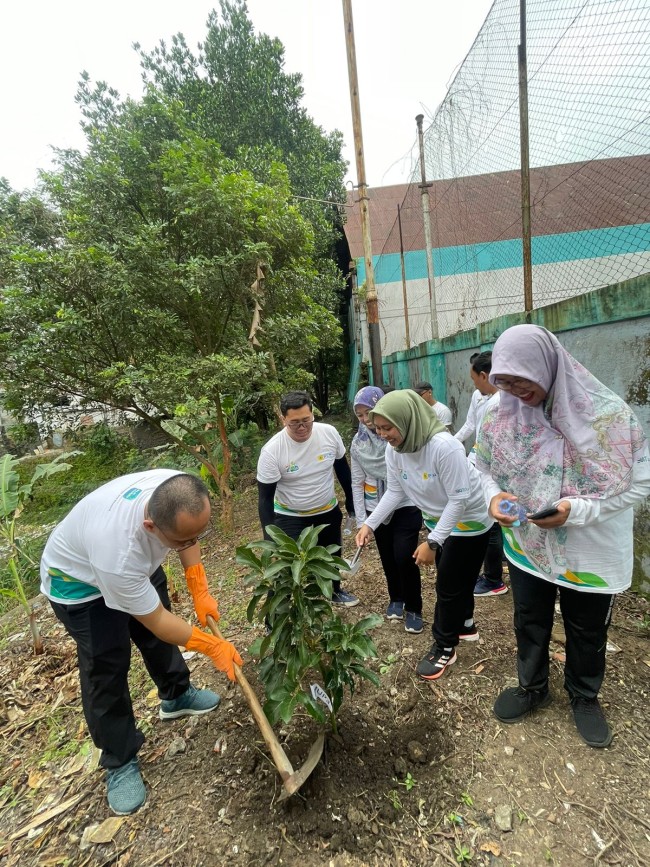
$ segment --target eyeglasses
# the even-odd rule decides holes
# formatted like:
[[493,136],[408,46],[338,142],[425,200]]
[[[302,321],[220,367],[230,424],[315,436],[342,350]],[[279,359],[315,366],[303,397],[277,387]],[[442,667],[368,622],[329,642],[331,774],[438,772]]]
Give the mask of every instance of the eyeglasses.
[[159,527],[154,522],[154,525],[165,538],[169,542],[174,543],[170,545],[172,550],[179,552],[187,549],[193,546],[208,536],[212,532],[213,528],[210,526],[200,534],[188,540],[182,541],[181,542],[172,539]]
[[531,386],[535,384],[524,378],[518,378],[506,381],[499,378],[495,378],[493,383],[498,389],[515,393],[523,391],[524,392],[529,391]]
[[298,430],[302,428],[306,429],[312,426],[314,422],[314,418],[312,415],[312,418],[308,420],[298,421],[286,423],[285,426],[293,430]]
[[[187,549],[193,546],[208,536],[212,531],[213,527],[209,527],[198,535],[186,541],[171,546],[173,551],[179,552]],[[169,542],[174,540],[168,539]]]

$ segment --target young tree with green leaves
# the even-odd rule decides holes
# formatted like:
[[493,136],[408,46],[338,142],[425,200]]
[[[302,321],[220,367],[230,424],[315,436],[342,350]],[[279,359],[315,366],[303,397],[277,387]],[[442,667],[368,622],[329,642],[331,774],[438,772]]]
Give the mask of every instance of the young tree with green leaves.
[[251,653],[261,657],[259,673],[266,692],[265,712],[271,723],[281,720],[287,723],[300,706],[319,723],[329,722],[334,733],[338,733],[337,714],[343,701],[346,687],[353,693],[360,679],[366,679],[379,686],[378,676],[366,666],[366,660],[377,656],[376,648],[368,632],[382,623],[380,615],[372,614],[354,623],[347,623],[333,613],[331,602],[333,582],[340,579],[340,572],[349,565],[337,555],[339,545],[318,546],[318,535],[322,527],[306,527],[295,541],[275,525],[266,527],[269,539],[237,548],[236,561],[250,569],[246,582],[252,586],[252,597],[247,610],[248,620],[263,619],[269,624],[269,633],[252,644]]

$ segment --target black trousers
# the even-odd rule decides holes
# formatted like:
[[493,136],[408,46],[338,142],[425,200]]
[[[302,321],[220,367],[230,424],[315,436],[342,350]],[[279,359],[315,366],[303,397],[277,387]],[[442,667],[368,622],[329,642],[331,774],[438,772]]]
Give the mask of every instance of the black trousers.
[[[342,537],[341,533],[342,515],[341,508],[337,505],[334,509],[318,515],[308,516],[296,516],[280,514],[274,514],[274,524],[282,530],[293,539],[297,539],[302,531],[307,527],[326,525],[320,532],[318,538],[318,544],[325,547],[329,545],[337,545],[341,551],[342,545]],[[340,589],[340,581],[333,581],[333,591],[337,593]]]
[[473,617],[474,605],[473,591],[487,549],[489,530],[477,536],[449,536],[436,552],[436,599],[432,629],[433,638],[440,648],[455,647],[459,641],[459,635],[465,622]]
[[503,583],[503,536],[501,527],[499,523],[495,522],[488,534],[488,544],[483,566],[483,573],[486,579],[496,587]]
[[510,564],[509,568],[514,604],[514,624],[517,643],[518,674],[520,685],[526,690],[544,690],[548,688],[549,666],[549,648],[555,603],[558,592],[566,636],[566,660],[563,684],[571,697],[596,698],[605,674],[607,634],[616,595],[584,592],[557,585],[534,576]]
[[421,578],[419,568],[415,563],[413,555],[419,543],[419,533],[422,526],[422,515],[420,510],[413,506],[396,509],[388,525],[382,524],[373,530],[380,558],[387,582],[389,597],[392,602],[403,602],[406,611],[422,614]]
[[[131,640],[138,647],[150,676],[156,685],[161,699],[175,699],[186,691],[190,682],[189,671],[177,646],[162,641],[127,613],[108,608],[102,598],[85,603],[68,605],[51,602],[54,612],[76,643],[83,710],[93,743],[102,751],[100,763],[104,768],[118,768],[135,756],[144,742],[144,736],[136,727],[128,684],[128,674],[131,656]],[[166,609],[171,610],[166,575],[161,566],[150,579]]]

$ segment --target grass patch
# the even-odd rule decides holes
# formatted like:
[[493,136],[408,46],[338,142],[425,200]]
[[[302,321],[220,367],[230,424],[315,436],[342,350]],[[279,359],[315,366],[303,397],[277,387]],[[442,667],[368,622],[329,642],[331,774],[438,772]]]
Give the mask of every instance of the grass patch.
[[[41,730],[46,729],[41,738],[45,745],[37,763],[38,767],[42,767],[50,763],[59,763],[64,759],[77,754],[84,746],[84,741],[80,741],[77,737],[79,720],[76,716],[70,716],[68,708],[58,708],[40,724]],[[71,726],[75,733],[71,733]]]

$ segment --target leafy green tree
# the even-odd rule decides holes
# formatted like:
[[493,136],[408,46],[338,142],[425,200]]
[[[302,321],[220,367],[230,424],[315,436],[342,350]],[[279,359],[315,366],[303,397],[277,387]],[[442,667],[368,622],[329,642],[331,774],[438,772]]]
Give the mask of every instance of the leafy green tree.
[[217,140],[226,156],[246,160],[253,174],[261,181],[269,164],[278,159],[286,165],[293,195],[303,197],[297,200],[302,213],[314,227],[318,254],[331,255],[342,225],[338,209],[315,200],[343,202],[345,198],[343,183],[347,165],[341,156],[342,134],[338,131],[327,133],[313,121],[301,103],[304,95],[301,74],[285,72],[284,48],[279,39],[255,32],[244,0],[220,0],[220,14],[214,9],[208,17],[206,37],[194,54],[181,33],[172,37],[170,46],[163,41],[149,53],[138,46],[145,82],[151,82],[169,97],[181,102],[188,114],[190,126],[202,135]]
[[[345,201],[344,178],[347,164],[342,157],[342,135],[338,130],[328,133],[315,123],[302,105],[304,93],[301,74],[286,72],[283,44],[265,33],[255,34],[244,0],[220,0],[220,9],[209,14],[206,37],[196,51],[191,50],[181,32],[148,52],[138,46],[145,82],[152,83],[170,98],[180,101],[186,112],[189,125],[201,135],[219,142],[224,153],[249,170],[260,183],[267,183],[271,166],[278,160],[286,166],[293,201],[314,230],[315,262],[318,281],[306,290],[336,317],[342,317],[344,284],[339,269],[333,264],[337,258],[337,244],[343,236],[342,208],[328,203]],[[313,390],[316,403],[324,413],[329,407],[329,385],[340,385],[341,373],[345,368],[340,353],[321,348],[306,365],[313,377]]]
[[[58,151],[58,169],[43,175],[42,213],[55,216],[37,226],[28,206],[8,190],[0,191],[0,213],[3,217],[0,252],[0,383],[7,408],[30,412],[69,401],[84,406],[104,404],[126,411],[168,431],[179,445],[192,452],[213,476],[221,494],[224,520],[231,521],[230,448],[223,406],[224,395],[250,393],[259,397],[308,384],[311,377],[305,366],[321,348],[338,344],[340,330],[336,318],[307,291],[315,279],[312,227],[291,203],[286,168],[271,162],[264,184],[223,154],[218,144],[187,127],[184,108],[151,89],[140,103],[118,101],[116,94],[101,83],[91,92],[86,82],[81,88],[88,148],[85,156],[76,151]],[[259,301],[258,273],[264,267],[263,327],[257,330],[257,346],[248,338]]]

